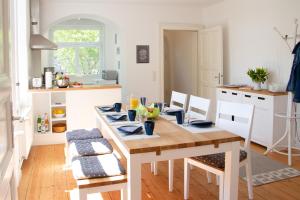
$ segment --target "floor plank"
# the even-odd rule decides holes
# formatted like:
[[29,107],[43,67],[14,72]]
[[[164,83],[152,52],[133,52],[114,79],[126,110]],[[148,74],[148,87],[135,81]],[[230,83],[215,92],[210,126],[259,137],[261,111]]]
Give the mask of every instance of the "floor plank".
[[[24,161],[22,168],[22,177],[18,191],[20,200],[70,200],[70,191],[77,187],[74,179],[73,179],[71,171],[65,168],[64,145],[49,145],[45,146],[33,146],[28,159]],[[150,171],[150,164],[144,164],[142,167],[142,200],[154,200],[158,199],[169,200],[178,200],[183,199],[183,159],[175,160],[174,171],[174,192],[168,192],[168,161],[159,162],[158,175],[154,176]],[[300,199],[300,177],[297,177],[289,179],[256,187],[254,187],[254,199],[261,200],[279,200],[284,199],[291,200]],[[190,200],[209,200],[218,199],[218,188],[215,183],[215,179],[213,177],[213,183],[209,184],[207,183],[205,171],[195,168],[191,171],[190,192]],[[120,191],[111,192],[91,196],[98,197],[103,200],[116,200],[120,199]],[[246,182],[240,179],[239,190],[239,199],[248,199]],[[269,153],[269,157],[280,162],[287,162],[286,157],[275,153]],[[252,149],[259,153],[263,153],[265,149],[257,145],[251,145]],[[293,167],[300,169],[300,158],[295,156]],[[126,167],[126,161],[121,154],[121,163]]]

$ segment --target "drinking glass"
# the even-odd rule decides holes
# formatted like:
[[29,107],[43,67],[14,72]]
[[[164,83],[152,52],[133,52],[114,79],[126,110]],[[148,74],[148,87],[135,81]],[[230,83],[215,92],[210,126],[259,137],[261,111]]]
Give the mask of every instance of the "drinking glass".
[[130,97],[130,109],[136,109],[139,105],[139,99],[135,97],[132,95]]
[[187,127],[188,125],[189,127],[190,121],[190,113],[189,110],[186,114],[186,121],[184,117],[183,121],[184,120],[183,126]]

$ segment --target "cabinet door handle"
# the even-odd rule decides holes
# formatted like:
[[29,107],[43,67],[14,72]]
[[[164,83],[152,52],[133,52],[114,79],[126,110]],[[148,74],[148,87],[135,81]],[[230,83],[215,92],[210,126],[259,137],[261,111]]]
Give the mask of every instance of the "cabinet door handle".
[[238,93],[233,93],[231,94],[236,96],[237,94]]
[[226,94],[228,92],[226,91],[222,91],[222,93]]
[[245,97],[250,98],[251,98],[251,95],[245,95]]
[[258,97],[259,100],[265,100],[265,98],[263,97]]

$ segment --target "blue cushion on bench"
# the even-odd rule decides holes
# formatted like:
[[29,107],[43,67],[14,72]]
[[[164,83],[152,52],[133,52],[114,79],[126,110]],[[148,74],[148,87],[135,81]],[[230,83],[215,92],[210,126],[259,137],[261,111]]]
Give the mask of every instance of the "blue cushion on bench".
[[114,154],[104,154],[106,155],[90,156],[78,157],[72,160],[72,170],[74,178],[78,180],[79,179],[98,178],[113,177],[111,176],[125,175],[126,171],[125,170],[122,166],[119,161]]
[[76,140],[71,140],[68,146],[68,155],[70,159],[72,159],[79,156],[87,156],[98,155],[109,154],[113,152],[113,148],[107,139],[103,138],[94,138],[96,139]]
[[80,129],[69,131],[66,134],[67,141],[69,142],[73,140],[81,140],[90,139],[101,138],[103,137],[101,133],[98,128],[94,128],[90,130],[84,129]]

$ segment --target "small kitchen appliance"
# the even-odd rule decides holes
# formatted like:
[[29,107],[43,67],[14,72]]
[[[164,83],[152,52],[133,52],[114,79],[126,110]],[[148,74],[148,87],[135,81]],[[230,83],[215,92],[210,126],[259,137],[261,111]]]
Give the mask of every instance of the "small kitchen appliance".
[[42,78],[40,77],[34,77],[36,78],[32,78],[32,87],[35,88],[41,88],[42,86]]

